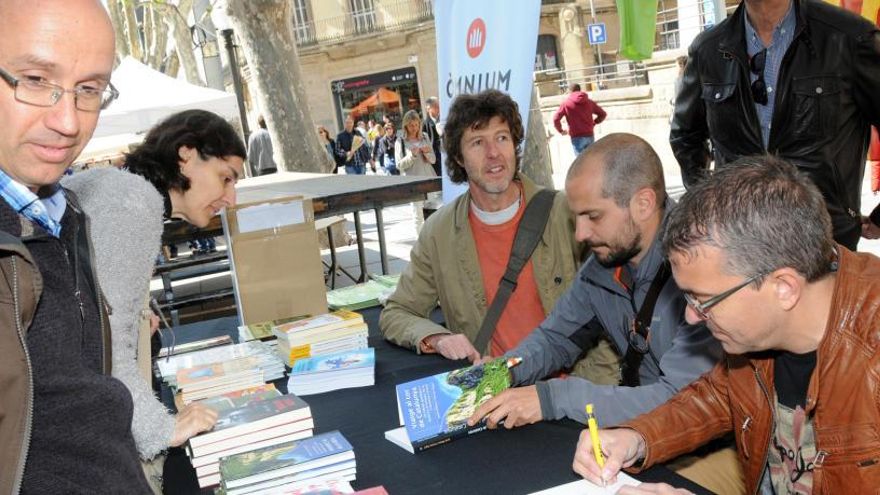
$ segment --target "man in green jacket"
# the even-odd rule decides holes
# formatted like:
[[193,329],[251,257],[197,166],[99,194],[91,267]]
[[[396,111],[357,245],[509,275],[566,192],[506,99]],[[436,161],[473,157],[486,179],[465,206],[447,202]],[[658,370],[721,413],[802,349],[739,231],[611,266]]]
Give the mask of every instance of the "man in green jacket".
[[[477,350],[474,344],[488,308],[494,298],[508,262],[514,236],[525,208],[540,188],[518,172],[524,132],[517,105],[508,95],[493,89],[478,94],[458,96],[452,104],[445,125],[444,140],[450,177],[454,183],[468,182],[468,191],[438,211],[426,222],[412,251],[410,261],[380,318],[380,328],[387,340],[420,353],[438,353],[449,359],[468,359],[473,362],[483,355],[500,355],[513,348],[543,320],[572,281],[581,260],[582,246],[575,241],[573,220],[563,194],[556,195],[540,241],[518,278],[517,285],[503,311],[486,348]],[[601,383],[616,384],[619,380],[619,358],[604,339],[575,368],[575,373]],[[439,303],[445,318],[445,328],[428,318]]]

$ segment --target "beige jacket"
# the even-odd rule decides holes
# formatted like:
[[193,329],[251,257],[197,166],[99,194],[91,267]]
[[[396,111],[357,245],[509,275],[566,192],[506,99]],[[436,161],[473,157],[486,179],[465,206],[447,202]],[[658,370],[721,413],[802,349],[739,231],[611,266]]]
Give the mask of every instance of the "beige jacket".
[[[411,255],[410,263],[403,273],[395,293],[390,298],[380,317],[380,328],[386,339],[398,345],[418,351],[421,340],[430,335],[440,333],[464,333],[472,342],[476,337],[487,309],[487,301],[484,291],[477,253],[468,219],[470,193],[465,193],[433,214],[425,224]],[[543,237],[532,256],[534,274],[545,315],[551,310],[557,299],[571,283],[578,267],[582,247],[573,239],[574,225],[563,194],[557,194]],[[431,321],[428,316],[439,302],[444,311],[446,328]],[[539,188],[527,178],[520,176],[527,203]]]

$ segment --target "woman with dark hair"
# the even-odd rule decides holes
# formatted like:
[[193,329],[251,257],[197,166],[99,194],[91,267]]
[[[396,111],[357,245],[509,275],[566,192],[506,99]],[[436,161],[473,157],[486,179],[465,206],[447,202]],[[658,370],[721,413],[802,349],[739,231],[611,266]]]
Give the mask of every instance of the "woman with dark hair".
[[113,311],[110,317],[113,347],[113,376],[124,382],[132,394],[134,409],[132,426],[133,434],[142,459],[152,459],[170,446],[179,446],[196,434],[213,428],[217,413],[198,404],[189,404],[173,416],[155,397],[150,385],[150,330],[148,320],[149,283],[160,246],[164,218],[180,218],[198,227],[205,227],[219,211],[235,203],[235,183],[243,174],[243,164],[246,156],[244,143],[234,128],[220,116],[201,110],[189,110],[171,116],[151,129],[142,144],[127,156],[122,171],[111,168],[95,169],[73,175],[64,181],[64,185],[76,194],[90,220],[90,233],[95,251],[97,278]]
[[336,149],[336,144],[335,140],[331,138],[329,131],[322,125],[317,125],[317,132],[319,137],[319,141],[324,147],[331,159],[334,161],[335,165],[332,173],[337,174],[340,166],[344,164],[340,160],[335,151]]

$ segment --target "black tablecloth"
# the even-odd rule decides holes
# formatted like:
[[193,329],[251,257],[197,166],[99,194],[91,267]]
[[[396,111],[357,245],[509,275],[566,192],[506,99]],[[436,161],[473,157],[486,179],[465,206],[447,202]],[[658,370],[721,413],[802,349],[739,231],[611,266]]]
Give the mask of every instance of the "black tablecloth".
[[[357,480],[351,484],[360,489],[382,484],[391,495],[447,493],[458,494],[497,493],[524,494],[580,479],[570,468],[581,425],[571,420],[546,422],[515,429],[488,431],[413,455],[385,439],[384,432],[399,426],[394,387],[399,383],[465,366],[467,362],[453,362],[434,355],[421,355],[390,345],[378,336],[378,309],[369,309],[362,312],[370,328],[370,345],[376,349],[376,386],[342,390],[303,397],[311,408],[317,434],[339,429],[354,447],[357,465]],[[194,474],[185,456],[179,451],[171,454],[165,468],[166,493],[198,493]],[[178,343],[227,333],[235,337],[237,320],[233,316],[177,328]],[[699,493],[708,492],[663,467],[657,467],[637,476],[644,481],[662,481]],[[281,380],[278,388],[286,389],[285,381]],[[164,390],[164,400],[170,400],[170,394]]]

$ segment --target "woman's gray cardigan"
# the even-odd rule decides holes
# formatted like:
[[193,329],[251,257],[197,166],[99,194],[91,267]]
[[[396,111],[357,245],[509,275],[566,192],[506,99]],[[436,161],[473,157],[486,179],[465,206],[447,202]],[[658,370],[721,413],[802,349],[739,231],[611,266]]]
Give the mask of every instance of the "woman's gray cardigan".
[[141,314],[160,245],[163,226],[163,198],[153,186],[140,176],[113,168],[104,168],[80,172],[63,180],[62,184],[76,193],[82,208],[89,218],[90,229],[98,280],[112,311],[110,318],[112,337],[112,375],[124,383],[131,392],[134,406],[132,432],[141,457],[149,460],[170,446],[176,418],[155,396],[149,383],[140,375],[136,358]]

